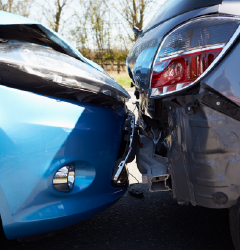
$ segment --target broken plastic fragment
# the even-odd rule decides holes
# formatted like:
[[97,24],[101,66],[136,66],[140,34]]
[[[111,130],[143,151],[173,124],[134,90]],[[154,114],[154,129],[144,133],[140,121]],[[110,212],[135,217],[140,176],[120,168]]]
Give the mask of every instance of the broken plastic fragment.
[[134,188],[132,188],[130,187],[137,185],[135,184],[131,184],[128,189],[128,193],[133,196],[140,198],[143,198],[144,196],[143,191],[138,190]]
[[58,83],[62,83],[62,76],[54,75],[53,80],[53,81]]
[[111,96],[111,91],[109,90],[103,90],[102,93],[106,95]]

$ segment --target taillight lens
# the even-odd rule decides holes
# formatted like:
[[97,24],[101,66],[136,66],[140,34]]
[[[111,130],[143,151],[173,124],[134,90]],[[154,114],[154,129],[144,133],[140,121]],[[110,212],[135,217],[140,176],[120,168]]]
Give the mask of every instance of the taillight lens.
[[153,89],[152,96],[156,96],[170,93],[181,89],[193,83],[211,64],[215,60],[222,50],[224,46],[230,39],[238,27],[240,21],[233,18],[223,17],[207,17],[188,22],[171,32],[164,40],[160,47],[154,63],[152,71],[151,88]]

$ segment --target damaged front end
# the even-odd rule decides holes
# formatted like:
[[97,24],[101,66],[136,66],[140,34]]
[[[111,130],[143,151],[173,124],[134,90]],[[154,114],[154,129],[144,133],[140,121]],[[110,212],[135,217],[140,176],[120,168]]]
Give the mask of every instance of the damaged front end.
[[45,95],[85,102],[89,102],[95,104],[100,104],[106,106],[116,105],[116,107],[124,107],[125,100],[128,100],[129,96],[127,92],[112,79],[107,75],[76,59],[62,53],[57,52],[51,48],[18,40],[2,40],[0,42],[0,70],[1,84],[10,87]]
[[0,214],[5,235],[9,240],[18,238],[22,241],[36,239],[31,237],[38,234],[47,235],[52,231],[74,224],[93,216],[114,204],[126,192],[128,185],[128,175],[124,165],[131,160],[131,152],[134,130],[134,115],[126,108],[126,102],[130,97],[127,91],[119,85],[99,66],[85,58],[64,39],[54,32],[35,21],[8,13],[0,11],[0,111],[1,115],[0,134],[0,157],[1,161],[0,200]]
[[85,58],[66,40],[41,24],[30,19],[14,15],[1,11],[0,20],[0,83],[3,85],[40,94],[83,102],[98,104],[105,106],[109,106],[124,107],[125,103],[130,97],[126,91],[100,67],[96,64]]

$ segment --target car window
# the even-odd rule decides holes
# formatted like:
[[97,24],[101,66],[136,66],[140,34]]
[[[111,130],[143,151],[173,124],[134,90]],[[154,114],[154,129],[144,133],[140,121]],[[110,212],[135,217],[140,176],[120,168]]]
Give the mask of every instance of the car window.
[[150,29],[154,26],[167,20],[175,16],[180,14],[194,9],[199,8],[210,6],[223,3],[222,2],[222,0],[200,0],[202,1],[196,0],[166,0],[164,4],[163,5],[159,7],[159,9],[156,14],[150,21],[146,26],[143,31],[144,32]]

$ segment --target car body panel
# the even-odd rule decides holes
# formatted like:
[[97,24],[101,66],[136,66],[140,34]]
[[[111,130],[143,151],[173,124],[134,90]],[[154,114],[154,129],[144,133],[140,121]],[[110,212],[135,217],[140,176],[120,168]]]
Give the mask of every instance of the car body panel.
[[[78,222],[103,210],[123,195],[126,190],[126,186],[117,188],[111,187],[111,178],[122,138],[122,132],[125,115],[125,109],[113,109],[104,107],[45,96],[1,86],[1,106],[1,144],[0,149],[1,167],[0,195],[1,203],[0,210],[4,231],[8,239],[25,237],[58,229]],[[62,193],[54,189],[52,182],[55,172],[67,163],[75,163],[76,178],[74,188],[70,193]]]
[[155,26],[158,26],[159,24],[164,22],[174,17],[190,11],[192,10],[210,6],[217,5],[222,3],[222,0],[201,0],[203,1],[195,0],[169,0],[164,2],[164,3],[160,8],[152,19],[146,26],[143,31],[144,32],[148,31],[150,29]]
[[238,72],[239,69],[238,64],[239,66],[239,62],[240,46],[238,42],[237,43],[226,56],[222,59],[221,63],[217,65],[213,71],[209,73],[206,77],[202,79],[202,81],[211,87],[215,90],[216,90],[224,96],[234,102],[238,105],[240,105],[240,95],[239,84],[240,84]]
[[[239,177],[239,172],[238,165],[240,157],[239,152],[239,121],[207,106],[204,97],[200,102],[197,110],[194,114],[190,115],[186,112],[184,108],[177,105],[172,101],[166,99],[165,103],[171,122],[169,134],[173,136],[168,137],[169,143],[168,154],[168,158],[171,168],[171,177],[174,184],[172,189],[173,193],[173,197],[179,201],[189,202],[193,205],[198,205],[211,208],[229,208],[236,204],[239,194],[238,188],[240,184]],[[226,196],[226,200],[215,200],[215,195],[221,193],[222,198]]]
[[[130,116],[125,103],[130,97],[127,91],[98,66],[86,59],[65,39],[50,29],[39,23],[30,19],[0,11],[0,103],[0,162],[0,171],[1,175],[0,184],[0,212],[3,228],[7,239],[26,238],[40,234],[45,234],[74,224],[93,216],[112,205],[126,192],[128,185],[128,174],[124,164],[113,185],[112,180],[118,166],[117,162],[121,160],[125,151],[129,147],[124,136],[128,137],[129,131],[134,132],[134,126],[130,130],[125,123]],[[71,177],[68,172],[65,178],[59,179],[55,178],[57,172],[63,169],[67,170],[71,166]],[[53,186],[57,183],[61,185],[62,179],[68,188],[63,190]],[[69,188],[69,176],[74,187]]]

